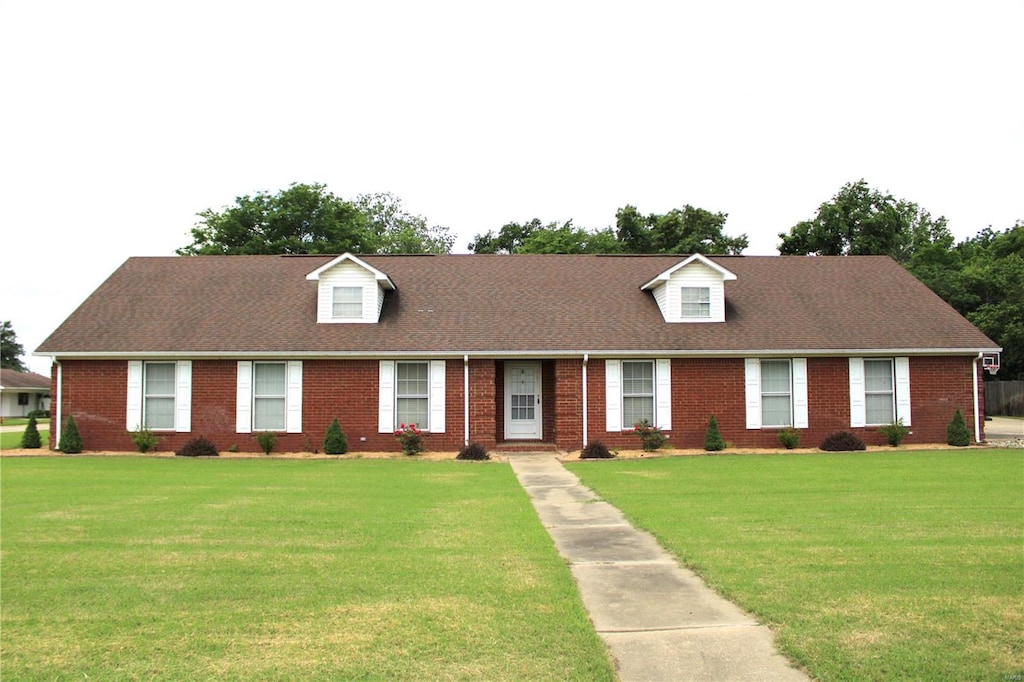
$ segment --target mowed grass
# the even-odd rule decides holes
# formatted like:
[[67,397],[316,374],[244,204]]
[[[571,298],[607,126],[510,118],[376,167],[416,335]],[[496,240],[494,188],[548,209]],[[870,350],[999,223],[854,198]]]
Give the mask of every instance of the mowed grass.
[[4,679],[367,679],[610,680],[613,667],[583,608],[570,575],[508,466],[457,462],[387,461],[186,460],[127,458],[21,458],[2,461],[2,674]]
[[1024,670],[1024,450],[972,450],[845,454],[673,458],[572,464],[570,468],[591,488],[656,537],[718,591],[773,627],[781,650],[821,680],[1015,680]]
[[[0,450],[7,450],[18,449],[21,447],[21,443],[24,433],[24,429],[17,431],[0,433]],[[38,428],[38,430],[44,451],[48,451],[49,428]]]

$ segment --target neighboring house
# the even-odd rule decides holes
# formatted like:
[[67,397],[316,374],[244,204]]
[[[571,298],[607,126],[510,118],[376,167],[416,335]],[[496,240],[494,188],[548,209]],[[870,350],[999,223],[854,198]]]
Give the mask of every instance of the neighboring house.
[[337,416],[353,450],[399,450],[393,433],[404,422],[425,429],[427,449],[455,450],[468,441],[505,449],[559,448],[572,451],[595,439],[611,447],[639,448],[632,426],[643,418],[661,427],[675,447],[700,448],[709,418],[715,414],[724,439],[735,447],[778,447],[778,431],[792,426],[811,447],[835,430],[851,430],[871,445],[885,442],[877,428],[900,418],[911,430],[907,443],[945,442],[947,425],[959,408],[981,441],[984,409],[980,380],[983,364],[997,361],[1000,348],[889,257],[767,257],[513,255],[343,256],[208,256],[129,259],[36,350],[54,358],[55,428],[73,414],[87,449],[132,449],[127,432],[143,425],[163,435],[162,450],[204,435],[221,449],[257,450],[256,432],[277,431],[277,451],[320,449],[327,425]]
[[33,372],[22,372],[12,369],[0,369],[0,419],[26,417],[32,411],[49,409],[51,381],[48,377]]

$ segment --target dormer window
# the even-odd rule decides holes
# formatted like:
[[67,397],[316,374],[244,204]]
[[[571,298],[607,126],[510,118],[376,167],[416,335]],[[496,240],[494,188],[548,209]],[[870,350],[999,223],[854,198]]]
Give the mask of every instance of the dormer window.
[[681,295],[682,307],[681,314],[683,318],[710,318],[711,314],[710,291],[710,287],[691,287],[685,286],[681,288]]
[[317,323],[361,324],[374,324],[379,322],[386,292],[395,290],[395,285],[386,274],[350,254],[343,254],[308,274],[305,279],[317,282]]
[[361,318],[363,314],[363,287],[338,286],[333,288],[333,317],[338,318]]

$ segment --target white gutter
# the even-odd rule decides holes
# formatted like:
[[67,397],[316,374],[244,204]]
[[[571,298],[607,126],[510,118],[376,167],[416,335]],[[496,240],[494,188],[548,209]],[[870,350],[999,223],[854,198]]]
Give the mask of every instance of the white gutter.
[[582,447],[585,448],[588,442],[588,390],[587,386],[588,382],[588,366],[589,354],[585,352],[583,356],[582,375],[582,407],[583,411],[582,420]]
[[972,360],[973,395],[974,419],[975,443],[981,443],[980,411],[979,398],[978,361],[982,359],[984,354],[979,352],[978,356]]
[[55,360],[57,371],[56,394],[56,427],[53,426],[53,420],[51,417],[51,428],[53,432],[55,445],[59,447],[61,434],[62,414],[62,366],[60,362]]
[[470,409],[469,354],[463,355],[464,369],[464,445],[469,445],[470,440],[470,426],[469,421]]

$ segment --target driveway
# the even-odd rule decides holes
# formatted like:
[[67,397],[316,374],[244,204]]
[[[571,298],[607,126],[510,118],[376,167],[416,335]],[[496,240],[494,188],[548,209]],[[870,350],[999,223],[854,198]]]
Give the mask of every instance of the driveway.
[[1024,418],[1004,417],[992,417],[991,420],[984,423],[984,429],[986,440],[991,441],[998,441],[1024,438]]

